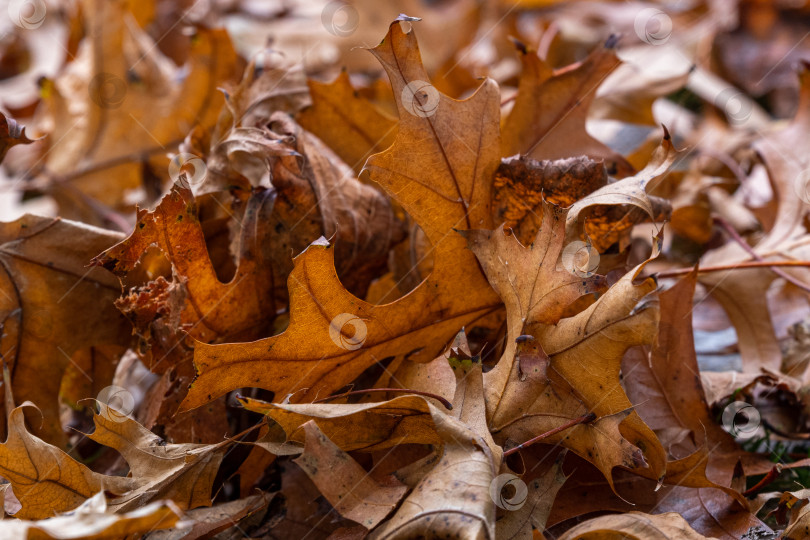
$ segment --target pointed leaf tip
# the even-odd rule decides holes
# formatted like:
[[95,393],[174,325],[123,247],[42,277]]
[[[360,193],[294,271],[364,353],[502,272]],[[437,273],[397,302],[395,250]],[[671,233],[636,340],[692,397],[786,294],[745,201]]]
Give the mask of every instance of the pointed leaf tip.
[[421,21],[422,19],[418,17],[415,17],[409,16],[403,13],[400,13],[394,22],[410,22]]

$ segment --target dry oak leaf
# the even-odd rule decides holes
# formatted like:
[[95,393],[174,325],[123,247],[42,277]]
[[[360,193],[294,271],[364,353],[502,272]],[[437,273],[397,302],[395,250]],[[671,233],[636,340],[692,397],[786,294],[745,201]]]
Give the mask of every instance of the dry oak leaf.
[[470,350],[461,348],[466,345],[466,335],[463,328],[456,337],[446,352],[430,362],[422,363],[411,362],[403,358],[400,362],[395,361],[388,365],[387,369],[374,383],[374,388],[393,388],[423,392],[443,398],[448,403],[452,400],[455,390],[455,377],[449,362],[450,357],[457,357],[461,354],[471,357]]
[[[741,453],[732,437],[713,421],[705,396],[696,359],[691,316],[697,273],[693,272],[668,289],[658,294],[660,313],[657,336],[649,354],[642,350],[628,354],[623,364],[627,391],[633,402],[646,404],[639,408],[639,414],[656,433],[670,456],[681,462],[671,462],[667,469],[667,474],[672,483],[690,487],[713,487],[722,489],[733,496],[740,496],[729,488],[734,467]],[[716,482],[706,479],[707,469]],[[728,459],[720,459],[729,453]]]
[[[800,100],[795,117],[787,127],[769,133],[753,144],[766,165],[778,205],[775,219],[772,227],[752,249],[762,260],[809,260],[810,256],[805,220],[810,206],[808,197],[810,181],[810,157],[806,151],[810,142],[810,64],[803,64],[800,74]],[[778,371],[783,360],[768,306],[766,295],[773,280],[778,277],[770,268],[746,270],[742,273],[733,271],[717,272],[701,275],[700,282],[710,288],[713,296],[720,302],[737,332],[744,371],[757,372],[762,368]],[[751,260],[751,255],[736,242],[729,243],[705,254],[700,265],[733,264]],[[807,286],[810,282],[810,272],[805,268],[782,269],[785,274]],[[794,376],[798,373],[787,373]]]
[[[268,416],[281,431],[272,430],[255,444],[277,455],[300,452],[300,447],[305,441],[304,425],[311,420],[335,444],[343,450],[373,452],[404,444],[440,444],[441,440],[436,433],[428,403],[438,404],[440,400],[433,398],[426,399],[419,395],[402,395],[384,402],[348,403],[313,403],[309,404],[269,403],[261,400],[236,396],[246,409]],[[454,397],[456,388],[456,377],[451,365],[461,358],[471,358],[463,329],[456,337],[452,348],[428,363],[417,363],[405,361],[388,383],[407,390],[426,392],[445,399],[441,406],[447,406]]]
[[654,515],[637,512],[629,512],[621,514],[601,516],[587,521],[576,526],[569,530],[561,536],[559,540],[668,540],[675,538],[686,540],[713,540],[696,532],[682,516],[673,512]]
[[0,527],[0,540],[99,540],[113,538],[124,538],[130,535],[148,534],[158,530],[179,527],[181,523],[182,513],[171,501],[156,501],[132,513],[116,514],[108,511],[104,494],[100,491],[71,512],[38,521],[5,520]]
[[645,404],[638,412],[648,425],[655,430],[671,459],[667,464],[666,486],[654,493],[652,485],[636,488],[634,493],[645,497],[651,512],[680,512],[700,533],[727,538],[740,538],[751,528],[762,524],[748,511],[746,499],[732,486],[736,467],[741,457],[747,474],[757,474],[765,461],[764,474],[772,465],[767,459],[744,452],[738,448],[732,437],[714,422],[706,403],[696,359],[690,315],[697,273],[693,272],[670,289],[659,294],[660,316],[658,335],[650,353],[638,349],[626,354],[622,367],[626,387],[633,402]]
[[669,202],[647,194],[649,186],[664,176],[680,154],[672,143],[670,133],[664,128],[663,139],[644,168],[633,176],[605,185],[574,203],[569,210],[567,218],[567,235],[570,241],[575,241],[586,235],[597,251],[602,252],[616,242],[620,242],[620,249],[624,249],[629,242],[629,234],[636,223],[648,217],[653,220],[659,220],[668,216],[670,212]]
[[719,490],[701,490],[700,496],[696,497],[698,490],[691,488],[682,488],[665,485],[660,487],[657,482],[620,469],[616,471],[614,487],[609,486],[599,471],[577,456],[571,456],[572,473],[561,490],[548,521],[554,527],[566,520],[583,516],[596,512],[619,512],[642,511],[650,513],[660,513],[675,512],[681,514],[694,529],[704,535],[726,539],[741,540],[752,527],[759,527],[763,525],[748,509],[743,507]]
[[47,87],[43,101],[44,106],[36,119],[38,128],[47,133],[52,144],[44,162],[44,175],[51,180],[48,189],[59,205],[61,215],[94,224],[105,224],[104,218],[99,216],[98,205],[117,210],[129,210],[124,193],[144,187],[145,161],[150,160],[150,168],[161,173],[169,168],[165,149],[179,144],[192,128],[212,129],[224,102],[219,86],[238,77],[238,58],[225,29],[196,28],[193,36],[189,36],[190,48],[189,58],[185,65],[179,67],[162,55],[150,37],[132,21],[126,1],[96,2],[92,0],[81,0],[82,24],[88,30],[77,55]]
[[[366,168],[371,179],[384,187],[401,206],[419,223],[433,245],[434,265],[432,274],[409,294],[395,302],[376,307],[348,293],[335,274],[333,250],[325,241],[316,242],[296,258],[288,283],[290,294],[290,325],[284,333],[268,339],[239,345],[198,345],[195,349],[197,376],[183,405],[187,409],[195,408],[235,388],[250,386],[274,391],[278,397],[295,392],[295,401],[307,401],[330,394],[353,380],[367,368],[385,357],[404,355],[415,361],[433,361],[459,329],[499,309],[501,302],[489,286],[474,257],[454,229],[490,227],[491,178],[498,164],[498,93],[496,83],[486,80],[475,94],[463,102],[439,94],[431,115],[421,109],[425,94],[435,95],[423,84],[427,76],[421,64],[415,36],[402,30],[398,21],[393,23],[382,43],[373,50],[389,74],[400,111],[400,126],[394,145],[384,153],[370,157]],[[414,92],[411,82],[421,86]]]
[[306,436],[304,451],[295,461],[307,474],[322,494],[341,515],[358,523],[370,530],[377,526],[397,505],[409,488],[391,476],[383,481],[373,478],[353,459],[337,445],[326,437],[314,421],[308,421],[302,426]]
[[150,540],[173,540],[207,538],[233,528],[238,528],[239,533],[244,535],[246,531],[240,522],[262,510],[271,502],[272,496],[265,493],[260,493],[228,502],[215,505],[210,507],[188,510],[183,513],[184,519],[187,523],[187,527],[151,532],[148,536]]
[[370,539],[423,537],[428,538],[461,538],[466,539],[495,538],[495,506],[490,495],[491,485],[502,464],[502,449],[494,443],[487,427],[483,380],[480,360],[452,361],[457,383],[451,413],[429,404],[436,431],[442,441],[438,460],[430,471],[424,475],[401,505],[395,515],[371,532]]
[[308,84],[313,104],[298,114],[297,121],[306,129],[315,135],[331,148],[344,162],[348,164],[358,173],[362,170],[368,157],[384,150],[392,145],[396,134],[397,120],[389,116],[366,99],[360,96],[352,86],[347,71],[343,70],[333,82],[327,84],[309,79]]
[[158,498],[170,499],[183,510],[211,505],[212,486],[225,453],[232,441],[228,439],[216,444],[169,444],[131,418],[99,401],[99,412],[94,415],[95,430],[87,436],[98,443],[116,450],[128,463],[130,470],[130,479],[136,483],[136,488],[116,498],[111,504],[117,513],[129,511]]
[[583,295],[599,290],[606,283],[603,277],[578,269],[563,253],[567,210],[544,204],[543,222],[533,245],[524,248],[513,236],[505,236],[502,231],[469,231],[465,233],[485,272],[507,307],[507,346],[497,365],[485,375],[489,425],[498,440],[522,442],[591,412],[597,415],[596,421],[575,427],[549,438],[594,463],[612,483],[612,469],[617,466],[640,470],[645,464],[640,448],[644,451],[652,476],[662,478],[666,467],[664,451],[655,435],[641,420],[621,387],[619,375],[622,355],[630,346],[652,341],[658,311],[644,298],[656,288],[652,278],[634,284],[644,264],[629,272],[587,309],[571,317],[563,318],[566,308]]
[[[284,68],[269,60],[266,54],[259,53],[248,63],[238,84],[234,86],[226,84],[225,99],[225,107],[220,111],[216,126],[210,135],[211,148],[226,138],[228,133],[239,127],[258,127],[274,112],[281,111],[294,114],[309,104],[311,100],[303,67],[299,65]],[[194,133],[188,137],[192,138],[200,133]]]
[[[431,444],[441,448],[440,455],[420,462],[417,473],[418,479],[406,484],[416,486],[396,515],[372,533],[381,537],[434,532],[442,528],[458,533],[465,526],[473,527],[472,532],[488,531],[491,538],[494,516],[489,490],[503,452],[493,441],[487,428],[480,360],[461,360],[451,356],[450,363],[455,373],[456,385],[451,413],[433,403],[432,399],[408,394],[386,402],[359,404],[272,404],[250,399],[240,398],[247,409],[269,415],[282,426],[292,441],[305,437],[307,446],[317,442],[313,437],[323,437],[317,466],[311,461],[298,461],[339,511],[347,497],[358,498],[345,491],[358,482],[347,482],[335,487],[333,477],[316,478],[320,474],[344,467],[345,450],[374,451],[402,444]],[[402,494],[390,487],[376,485],[368,488],[376,491],[387,490],[392,505],[384,504],[380,511],[384,517]],[[370,528],[379,521],[376,517],[369,523],[351,515],[355,507],[341,509],[342,516],[351,518]],[[521,528],[532,518],[527,514],[524,520],[509,527],[515,529]],[[332,454],[327,461],[322,455],[326,448]],[[356,464],[346,467],[349,475]],[[272,451],[280,446],[264,446]],[[331,433],[331,440],[325,439],[325,433]]]
[[763,368],[760,373],[752,372],[724,371],[701,371],[700,376],[708,405],[713,407],[726,400],[731,401],[739,401],[743,398],[754,395],[758,386],[772,388],[771,392],[778,392],[783,399],[793,401],[797,399],[796,393],[799,388],[799,381],[790,377],[776,373]]
[[260,245],[263,239],[262,217],[272,209],[273,193],[269,190],[258,190],[247,200],[238,246],[238,263],[235,274],[227,284],[221,282],[211,261],[202,226],[199,220],[196,201],[189,186],[181,179],[153,211],[138,210],[136,227],[130,236],[94,258],[93,264],[103,267],[122,277],[135,269],[147,249],[154,244],[164,253],[172,265],[175,281],[171,287],[165,280],[159,279],[132,291],[117,304],[133,323],[136,332],[146,339],[155,334],[150,341],[154,345],[152,370],[162,372],[173,364],[173,360],[157,366],[187,334],[195,339],[204,342],[255,338],[276,312],[272,288],[275,283],[271,265],[262,264]]
[[735,465],[743,453],[737,446],[732,437],[713,421],[705,397],[696,360],[691,319],[691,313],[697,272],[692,272],[669,289],[659,293],[660,317],[656,339],[649,354],[636,350],[626,356],[623,363],[623,370],[627,391],[634,403],[644,403],[638,413],[656,433],[671,459],[667,465],[666,483],[681,486],[674,489],[689,493],[691,497],[710,497],[731,500],[712,490],[687,491],[687,488],[717,488],[744,504],[745,500],[738,492],[730,488]]
[[520,154],[539,160],[552,160],[571,157],[584,154],[593,159],[604,159],[608,171],[621,177],[633,174],[634,169],[624,158],[588,134],[585,126],[589,108],[595,97],[597,89],[603,80],[621,63],[614,51],[619,38],[611,36],[604,44],[593,51],[581,62],[555,71],[533,51],[517,43],[523,68],[519,81],[518,91],[513,108],[503,123],[501,147],[501,156]]
[[[0,356],[8,364],[11,374],[10,384],[17,398],[23,401],[33,401],[43,414],[43,419],[32,422],[35,434],[58,446],[63,446],[66,441],[59,419],[59,391],[63,376],[74,355],[103,346],[117,350],[116,356],[122,353],[131,341],[129,324],[114,307],[114,302],[121,289],[115,278],[101,269],[88,269],[87,265],[93,255],[120,240],[120,234],[65,220],[27,215],[13,222],[0,224]],[[102,385],[109,384],[109,380],[96,382]]]
[[12,118],[6,116],[0,112],[0,164],[2,162],[10,148],[18,144],[29,144],[34,142],[34,140],[29,139],[25,133],[25,127],[20,125]]
[[791,521],[783,532],[780,538],[782,540],[800,540],[810,537],[810,506],[805,505],[791,516]]
[[[322,235],[331,239],[336,246],[336,269],[347,290],[358,296],[364,296],[369,283],[385,269],[391,245],[399,243],[405,235],[403,224],[395,216],[388,199],[376,189],[358,181],[354,172],[327,146],[316,137],[299,126],[286,112],[278,111],[262,115],[252,109],[250,115],[239,119],[233,128],[225,132],[223,140],[213,143],[207,165],[208,176],[202,186],[232,190],[239,185],[245,194],[252,189],[264,187],[273,190],[273,210],[264,229],[275,232],[262,243],[265,256],[275,268],[278,284],[293,269],[289,253],[300,253],[309,243]],[[279,287],[281,304],[287,304],[286,289]]]
[[13,493],[20,502],[22,508],[13,516],[22,519],[43,519],[75,508],[99,492],[107,491],[120,494],[134,488],[136,484],[135,479],[106,476],[95,472],[75,460],[59,448],[49,444],[28,432],[23,412],[26,407],[35,407],[28,401],[15,408],[12,394],[7,385],[10,378],[6,366],[4,371],[6,412],[8,425],[8,436],[4,444],[0,444],[0,475],[11,483]]
[[566,476],[561,470],[566,453],[563,449],[558,455],[553,465],[537,477],[527,483],[527,492],[525,501],[521,507],[509,511],[496,522],[497,539],[508,540],[529,540],[534,538],[533,529],[543,532],[553,504],[559,490],[566,481]]
[[587,195],[608,184],[608,176],[604,165],[585,156],[580,156],[566,159],[537,161],[525,156],[514,156],[503,159],[495,175],[494,184],[493,218],[496,223],[504,223],[504,228],[510,229],[522,244],[527,245],[533,242],[542,224],[544,201],[563,207],[568,207]]
[[[369,452],[388,448],[401,444],[437,444],[441,441],[437,436],[426,398],[414,395],[405,395],[383,402],[348,404],[311,404],[269,403],[251,398],[239,397],[239,401],[246,409],[268,416],[282,428],[288,442],[303,444],[305,440],[304,425],[313,420],[321,432],[340,448],[346,451],[360,450]],[[278,446],[265,446],[270,451],[277,454]]]
[[[297,253],[306,248],[300,243],[313,240],[322,234],[335,244],[335,264],[338,275],[345,287],[356,296],[363,297],[370,282],[386,269],[390,248],[405,237],[404,223],[396,217],[390,201],[377,189],[359,181],[352,170],[327,146],[315,136],[300,128],[285,113],[275,113],[270,118],[270,127],[292,142],[288,144],[304,158],[280,156],[271,168],[271,181],[279,193],[279,199],[284,198],[293,209],[297,219],[291,226],[288,221],[280,232],[288,232],[297,242],[290,245]],[[306,237],[298,229],[305,221],[314,223],[320,232]]]
[[810,499],[810,490],[803,489],[795,492],[777,492],[761,494],[751,503],[752,509],[760,510],[769,500],[778,498],[777,506],[767,515],[774,518],[777,524],[786,527],[779,538],[785,540],[797,540],[807,538],[810,534],[810,507],[808,503]]

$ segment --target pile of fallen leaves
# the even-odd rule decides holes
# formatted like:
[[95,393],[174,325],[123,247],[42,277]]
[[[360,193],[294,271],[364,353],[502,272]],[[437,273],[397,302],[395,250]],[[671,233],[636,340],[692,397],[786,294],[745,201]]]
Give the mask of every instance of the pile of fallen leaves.
[[0,538],[308,538],[677,538],[810,539],[810,32],[810,2],[712,1],[666,3],[447,0],[268,2],[253,0],[9,0],[0,9],[0,355],[3,364],[0,460]]

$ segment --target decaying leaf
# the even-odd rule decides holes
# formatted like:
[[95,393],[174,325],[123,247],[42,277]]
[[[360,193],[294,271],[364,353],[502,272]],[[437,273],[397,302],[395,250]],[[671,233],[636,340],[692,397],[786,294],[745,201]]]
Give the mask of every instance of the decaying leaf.
[[801,62],[798,85],[785,77],[808,35],[806,7],[758,2],[627,3],[448,0],[225,2],[14,0],[0,19],[0,358],[3,364],[5,442],[0,443],[0,538],[217,538],[397,539],[674,538],[741,540],[808,537],[810,409],[810,280],[810,160],[810,68]]
[[372,533],[374,538],[390,538],[419,536],[471,538],[494,537],[494,505],[490,495],[491,484],[501,466],[502,450],[494,443],[487,427],[480,362],[453,362],[457,383],[452,416],[430,404],[431,414],[442,443],[439,459],[432,469],[426,474],[402,503],[396,514]]
[[[173,267],[174,283],[170,284],[161,278],[134,292],[117,304],[133,323],[140,336],[154,344],[155,364],[164,360],[183,338],[177,327],[185,328],[188,335],[205,342],[256,336],[259,332],[256,327],[267,324],[266,320],[275,314],[274,281],[273,268],[262,264],[260,245],[262,239],[260,221],[267,205],[272,206],[272,192],[258,191],[247,200],[239,246],[240,252],[236,271],[229,283],[221,283],[210,259],[195,199],[189,187],[178,182],[153,211],[139,210],[135,231],[126,239],[107,250],[93,260],[94,264],[104,267],[122,277],[134,269],[149,246],[156,245],[168,258]],[[163,372],[172,365],[170,361],[152,368]]]
[[[279,336],[239,346],[196,346],[195,363],[198,373],[183,406],[190,410],[226,392],[242,386],[262,387],[281,396],[295,392],[296,401],[334,392],[386,356],[405,356],[414,361],[434,359],[461,326],[468,325],[499,308],[499,302],[455,229],[487,226],[492,174],[497,166],[497,91],[493,82],[485,82],[475,95],[462,103],[441,95],[429,85],[413,91],[428,78],[421,66],[413,32],[405,33],[395,21],[384,41],[373,51],[390,75],[401,116],[395,144],[386,152],[369,159],[366,168],[371,179],[381,184],[419,223],[433,246],[434,266],[432,275],[406,296],[390,304],[373,306],[348,293],[335,276],[332,247],[324,241],[316,242],[296,258],[289,280],[291,314],[289,328]],[[427,170],[433,177],[428,184],[418,178]],[[428,103],[419,92],[425,92],[433,101]],[[272,364],[272,373],[260,367]]]

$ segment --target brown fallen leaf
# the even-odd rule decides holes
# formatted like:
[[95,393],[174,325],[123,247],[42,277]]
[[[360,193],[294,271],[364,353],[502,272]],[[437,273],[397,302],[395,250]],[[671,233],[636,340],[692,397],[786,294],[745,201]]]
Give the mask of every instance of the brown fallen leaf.
[[25,539],[30,540],[98,540],[110,538],[123,538],[129,535],[148,534],[153,531],[181,526],[182,513],[171,501],[156,501],[134,512],[123,514],[116,514],[108,511],[104,494],[100,492],[85,501],[82,505],[70,512],[37,521],[4,520],[0,533],[0,539],[5,540]]
[[377,276],[386,264],[389,247],[401,241],[405,233],[402,223],[395,215],[388,200],[377,190],[358,181],[352,169],[327,145],[297,124],[287,113],[294,113],[298,100],[286,96],[284,77],[273,71],[253,79],[251,63],[235,93],[230,95],[210,142],[205,172],[191,188],[198,194],[228,189],[244,201],[253,189],[270,189],[263,239],[259,243],[263,255],[275,268],[278,304],[287,304],[286,290],[281,286],[292,268],[291,254],[299,253],[320,236],[328,237],[336,246],[336,265],[339,276],[349,291],[359,296],[364,296],[370,280]]
[[563,450],[558,456],[553,465],[539,477],[534,479],[527,484],[527,493],[525,501],[521,507],[509,512],[496,522],[497,538],[527,540],[533,538],[533,528],[543,533],[553,503],[559,490],[566,481],[566,477],[562,470],[562,465],[566,454]]
[[345,69],[333,82],[326,84],[310,79],[308,84],[312,98],[312,106],[302,111],[297,118],[298,122],[328,145],[344,162],[348,164],[359,174],[369,156],[384,150],[393,144],[396,133],[397,121],[358,94],[351,84],[348,73]]
[[457,385],[452,416],[430,404],[430,411],[442,444],[439,460],[414,488],[410,495],[403,501],[395,515],[372,532],[371,538],[428,537],[495,538],[494,504],[490,494],[492,483],[501,466],[502,450],[494,443],[487,427],[480,361],[452,362],[457,380]]
[[232,441],[227,439],[217,444],[173,444],[167,443],[129,417],[106,403],[98,401],[99,412],[94,415],[95,430],[86,437],[98,443],[117,450],[129,465],[131,480],[135,482],[135,488],[118,497],[111,505],[118,512],[125,512],[135,509],[156,498],[170,498],[183,510],[212,505],[212,485],[225,453]]
[[735,371],[714,372],[704,371],[700,373],[702,385],[706,395],[706,401],[711,407],[729,398],[750,395],[758,385],[765,387],[770,387],[784,394],[783,398],[788,398],[788,394],[795,392],[798,388],[798,381],[763,369],[761,373],[743,373]]
[[620,242],[620,249],[624,249],[629,241],[629,233],[632,226],[648,217],[653,220],[668,217],[669,209],[667,204],[648,194],[648,187],[666,175],[679,154],[672,143],[670,133],[664,127],[664,137],[645,167],[636,174],[600,188],[575,202],[569,210],[567,218],[567,234],[570,241],[575,241],[586,235],[595,246],[598,252],[602,252],[616,242]]
[[0,112],[0,164],[2,162],[10,148],[19,144],[32,144],[34,140],[29,139],[25,132],[25,127],[20,125],[12,118],[7,117]]
[[11,483],[12,489],[22,507],[13,515],[20,519],[43,519],[75,508],[98,493],[104,491],[121,494],[135,487],[135,481],[129,478],[109,477],[93,471],[75,460],[63,451],[31,434],[25,426],[24,409],[33,406],[29,401],[15,408],[12,393],[8,386],[10,378],[8,367],[4,366],[5,403],[8,433],[5,443],[0,444],[0,475]]
[[[331,246],[320,240],[296,258],[289,282],[291,311],[289,328],[279,336],[235,347],[198,345],[195,350],[195,363],[198,373],[184,404],[185,410],[197,407],[232,389],[250,385],[273,391],[280,397],[295,392],[294,399],[302,401],[334,392],[384,357],[378,356],[385,349],[385,356],[405,356],[415,361],[433,360],[462,325],[468,325],[499,308],[500,302],[489,287],[472,255],[464,246],[464,240],[452,230],[488,225],[491,178],[497,164],[497,91],[493,82],[485,82],[475,95],[462,103],[436,93],[435,110],[423,111],[418,96],[407,85],[427,80],[412,31],[406,34],[397,21],[391,25],[388,36],[374,51],[390,75],[401,114],[399,129],[394,147],[369,159],[367,169],[371,179],[381,184],[417,221],[430,239],[433,248],[434,264],[432,276],[400,300],[380,306],[371,305],[348,293],[336,278]],[[430,185],[415,179],[430,170]],[[433,94],[428,86],[418,91]],[[272,374],[263,367],[272,365]]]
[[514,156],[503,159],[496,173],[494,184],[493,219],[495,223],[504,223],[504,228],[510,228],[522,245],[527,245],[533,242],[542,224],[544,201],[562,207],[569,207],[577,201],[608,183],[607,171],[602,163],[583,156],[552,161],[537,161],[524,156]]
[[122,277],[134,270],[149,246],[154,245],[169,258],[174,276],[172,284],[161,278],[131,292],[116,304],[133,323],[144,344],[153,347],[151,369],[162,373],[177,363],[176,355],[182,360],[182,347],[173,357],[169,356],[183,340],[187,334],[202,342],[256,337],[275,314],[273,267],[263,266],[258,244],[262,238],[259,223],[267,205],[272,206],[272,193],[265,190],[258,191],[247,201],[239,246],[238,266],[233,277],[228,283],[221,282],[210,259],[195,199],[188,184],[177,183],[153,211],[139,210],[137,223],[132,235],[93,258],[93,264],[104,267]]
[[589,413],[596,413],[596,422],[578,426],[548,438],[548,442],[557,442],[590,460],[603,472],[610,482],[613,468],[619,465],[633,469],[646,465],[639,449],[643,447],[653,475],[663,476],[665,469],[663,450],[652,432],[636,414],[619,383],[620,357],[629,346],[649,341],[657,316],[656,311],[644,305],[644,297],[655,288],[651,279],[637,286],[632,282],[641,272],[643,265],[628,273],[589,308],[572,317],[564,318],[566,308],[581,296],[604,287],[604,277],[592,274],[592,268],[580,269],[564,255],[566,210],[544,204],[543,223],[533,245],[527,248],[499,231],[488,232],[472,231],[465,233],[491,282],[506,303],[508,327],[507,347],[496,367],[485,375],[489,424],[499,441],[523,442]]
[[[225,452],[233,441],[229,438],[215,445],[185,444],[168,444],[122,412],[100,400],[96,402],[100,410],[94,417],[95,431],[87,436],[89,439],[117,450],[130,466],[130,477],[104,475],[91,470],[61,450],[30,434],[25,425],[23,409],[32,405],[29,401],[15,408],[11,392],[6,388],[6,407],[8,414],[9,435],[7,441],[0,446],[0,474],[9,481],[22,507],[14,516],[23,519],[39,519],[74,508],[100,491],[107,491],[117,495],[108,505],[115,513],[128,512],[162,497],[169,498],[184,509],[210,505],[212,485]],[[4,372],[6,381],[10,379],[7,367]]]
[[[806,202],[810,160],[801,148],[807,147],[810,127],[810,67],[803,65],[799,73],[801,88],[800,103],[795,116],[787,127],[764,134],[753,146],[766,165],[775,193],[777,210],[772,227],[751,249],[764,260],[797,259],[806,260],[810,254],[807,250],[807,230],[803,224],[810,205]],[[771,269],[748,270],[745,276],[728,271],[701,275],[701,283],[711,288],[713,297],[720,302],[737,331],[744,371],[758,372],[761,366],[777,372],[781,366],[781,355],[766,298],[766,294],[776,275]],[[734,265],[752,259],[751,253],[733,241],[707,253],[701,260],[701,265],[726,264]],[[810,282],[810,274],[804,267],[784,270],[787,275],[806,285]]]
[[149,533],[149,537],[155,540],[179,540],[183,538],[200,538],[212,534],[216,535],[233,527],[239,527],[242,521],[265,508],[272,501],[272,496],[260,493],[229,502],[215,505],[207,508],[201,508],[185,511],[183,517],[187,527],[167,530],[157,530]]
[[217,89],[224,81],[234,80],[239,72],[237,56],[226,30],[200,27],[187,40],[191,46],[186,66],[177,67],[161,54],[154,42],[130,17],[129,2],[106,3],[98,6],[91,0],[82,0],[80,14],[87,36],[76,58],[67,64],[53,81],[48,81],[43,108],[39,111],[36,124],[40,130],[49,134],[50,146],[44,156],[41,174],[46,180],[44,187],[59,204],[61,215],[97,225],[113,224],[108,213],[129,208],[124,195],[128,190],[149,189],[146,185],[147,168],[164,179],[168,178],[167,147],[177,146],[192,128],[198,125],[210,130],[215,123],[225,99]]
[[556,72],[532,50],[521,44],[517,45],[523,68],[514,105],[509,115],[503,122],[502,155],[509,156],[519,153],[538,160],[554,160],[584,154],[593,159],[604,159],[609,172],[622,177],[632,174],[635,170],[623,157],[589,135],[585,128],[585,123],[589,109],[600,83],[621,63],[614,51],[618,41],[617,36],[611,36],[603,45],[597,48],[582,62],[562,69]]
[[[63,376],[74,355],[110,345],[114,362],[129,344],[129,323],[116,311],[113,302],[121,290],[117,280],[102,269],[86,268],[92,256],[120,240],[120,235],[71,221],[27,215],[11,223],[0,223],[0,355],[8,365],[11,374],[10,385],[18,399],[33,402],[42,412],[42,418],[32,421],[33,432],[47,441],[63,447],[66,441],[59,418],[59,391]],[[105,386],[111,382],[111,371],[107,370],[107,380],[97,380],[98,385]]]
[[666,540],[672,538],[678,538],[686,540],[711,540],[696,532],[683,517],[674,512],[654,515],[637,512],[628,512],[623,514],[605,516],[594,518],[574,527],[561,536],[561,540],[621,539],[638,540]]
[[377,526],[396,506],[407,490],[407,486],[401,484],[393,477],[384,484],[371,477],[361,466],[323,434],[314,421],[310,420],[302,426],[306,436],[304,451],[295,461],[309,476],[324,496],[341,515],[362,525],[369,530]]
[[791,516],[791,521],[783,532],[781,537],[785,540],[798,540],[803,538],[807,538],[810,533],[810,507],[804,505]]
[[[731,487],[735,467],[742,454],[731,436],[715,423],[709,412],[695,357],[691,319],[692,301],[698,273],[693,272],[659,295],[661,314],[658,335],[649,357],[643,353],[627,355],[623,364],[625,380],[632,381],[628,386],[631,399],[636,403],[644,403],[645,407],[639,407],[639,413],[657,433],[671,460],[667,466],[667,483],[690,488],[720,489],[741,503],[745,502],[741,495]],[[671,399],[672,394],[679,396],[677,400]],[[717,496],[706,494],[708,498]]]

